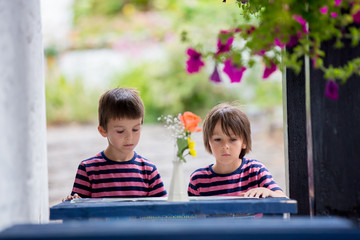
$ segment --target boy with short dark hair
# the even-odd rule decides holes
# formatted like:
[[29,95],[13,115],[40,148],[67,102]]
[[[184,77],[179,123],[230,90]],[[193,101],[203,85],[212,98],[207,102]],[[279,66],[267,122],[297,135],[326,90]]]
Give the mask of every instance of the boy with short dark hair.
[[250,123],[246,115],[238,107],[224,103],[216,106],[208,113],[204,121],[203,128],[203,137],[206,150],[215,157],[215,163],[197,170],[191,174],[188,192],[188,196],[234,196],[257,197],[287,197],[280,188],[274,181],[271,174],[260,161],[243,157],[251,150],[251,134]]
[[137,154],[134,150],[139,141],[141,129],[144,117],[144,106],[139,94],[135,90],[127,88],[115,88],[104,93],[99,100],[98,115],[99,113],[99,123],[98,130],[100,134],[108,139],[108,147],[103,151],[92,157],[81,162],[78,168],[71,195],[67,196],[64,200],[70,200],[74,198],[82,198],[133,197],[162,197],[167,195],[161,178],[155,165],[141,156]]

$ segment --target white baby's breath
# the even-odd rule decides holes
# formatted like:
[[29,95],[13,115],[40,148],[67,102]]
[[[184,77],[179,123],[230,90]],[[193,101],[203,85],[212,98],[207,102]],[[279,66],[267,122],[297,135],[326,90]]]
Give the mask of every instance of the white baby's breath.
[[175,117],[172,115],[168,115],[159,117],[158,120],[163,122],[165,127],[171,131],[171,137],[175,138],[176,139],[182,139],[180,138],[186,139],[186,136],[185,129],[179,118],[180,114],[179,115]]

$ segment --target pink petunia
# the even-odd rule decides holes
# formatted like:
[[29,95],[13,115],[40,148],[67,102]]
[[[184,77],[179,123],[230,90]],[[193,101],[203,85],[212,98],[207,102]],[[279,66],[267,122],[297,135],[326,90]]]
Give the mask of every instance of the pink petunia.
[[221,29],[220,34],[228,34],[232,32],[232,30],[222,30]]
[[333,19],[334,18],[338,17],[338,14],[335,12],[331,12],[330,15]]
[[218,46],[218,51],[215,53],[218,54],[230,51],[230,49],[234,39],[234,37],[230,37],[230,39],[229,37],[224,45],[221,40],[222,39],[218,39],[217,48]]
[[244,72],[246,69],[245,67],[239,67],[233,64],[231,59],[229,59],[225,61],[224,66],[225,64],[223,71],[229,76],[231,83],[236,83],[241,82],[242,77]]
[[283,43],[277,38],[274,39],[274,44],[279,47],[282,48],[284,48],[286,44]]
[[202,66],[204,66],[204,62],[201,59],[201,53],[198,52],[191,48],[190,47],[187,51],[189,58],[186,63],[187,63],[187,70],[189,74],[194,73],[199,71]]
[[217,67],[217,65],[215,65],[214,70],[212,74],[209,79],[213,82],[217,83],[221,82],[221,80]]
[[353,19],[354,22],[359,24],[360,22],[360,9],[358,12],[352,15]]
[[334,0],[335,4],[335,6],[339,6],[341,4],[342,0]]
[[326,15],[328,11],[328,7],[327,6],[323,6],[325,7],[319,8],[319,11],[324,15]]
[[266,65],[263,75],[263,79],[265,79],[269,77],[273,72],[277,70],[277,65],[274,63],[272,61],[270,66],[268,66]]
[[303,19],[301,15],[293,15],[292,18],[302,25],[302,28],[304,33],[308,33],[308,30],[306,24],[307,24],[306,20]]
[[338,98],[338,88],[339,88],[336,82],[329,80],[328,82],[327,80],[325,92],[325,96],[333,100],[337,100]]

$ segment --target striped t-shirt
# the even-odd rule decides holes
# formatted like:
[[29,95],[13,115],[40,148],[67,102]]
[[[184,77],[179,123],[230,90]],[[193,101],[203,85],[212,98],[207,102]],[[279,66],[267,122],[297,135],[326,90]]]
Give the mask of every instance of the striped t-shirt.
[[274,191],[281,189],[274,181],[270,173],[260,161],[243,158],[241,166],[234,172],[227,174],[219,174],[214,172],[212,168],[213,164],[197,170],[191,174],[188,190],[188,196],[238,196],[253,188],[264,187]]
[[103,151],[93,157],[85,160],[79,164],[73,187],[72,195],[76,193],[83,198],[96,198],[119,197],[160,197],[167,195],[164,185],[155,165],[149,161],[143,158],[135,153],[133,158],[131,160],[122,162],[108,160]]

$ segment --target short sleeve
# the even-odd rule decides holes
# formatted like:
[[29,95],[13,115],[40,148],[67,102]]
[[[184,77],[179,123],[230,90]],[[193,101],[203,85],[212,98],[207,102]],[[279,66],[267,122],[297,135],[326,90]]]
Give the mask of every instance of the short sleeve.
[[90,198],[91,196],[91,183],[88,176],[84,163],[82,163],[84,162],[80,163],[77,171],[71,195],[74,195],[76,192],[80,197],[85,198]]
[[162,179],[156,167],[154,166],[150,176],[149,179],[149,196],[154,197],[162,197],[167,195]]

